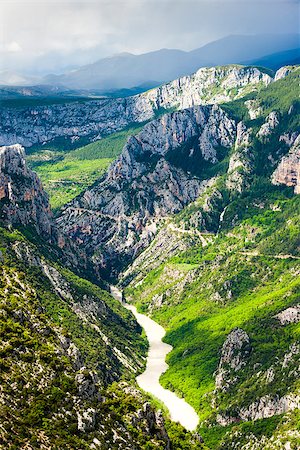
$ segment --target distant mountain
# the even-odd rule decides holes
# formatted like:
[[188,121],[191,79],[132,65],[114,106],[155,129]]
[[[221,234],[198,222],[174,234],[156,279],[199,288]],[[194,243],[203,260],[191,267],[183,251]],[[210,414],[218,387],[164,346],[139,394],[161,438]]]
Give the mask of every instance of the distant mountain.
[[262,58],[252,61],[245,61],[244,64],[248,65],[250,64],[269,68],[275,70],[276,70],[283,66],[288,65],[295,65],[300,64],[300,48],[293,49],[281,52],[277,52],[266,56]]
[[43,80],[48,84],[60,84],[73,89],[101,89],[104,91],[135,88],[141,85],[145,84],[153,86],[187,73],[191,70],[191,65],[186,62],[188,53],[178,50],[161,49],[161,50],[139,55],[135,55],[128,53],[124,53],[107,58],[102,59],[92,64],[84,66],[79,69],[63,75],[49,75]]
[[277,35],[271,34],[263,34],[261,35],[231,35],[216,41],[210,43],[198,49],[194,50],[189,53],[192,58],[198,61],[202,60],[206,64],[210,66],[240,63],[246,61],[250,64],[259,59],[276,52],[281,52],[300,47],[300,34]]
[[38,77],[30,76],[29,76],[15,72],[7,71],[0,71],[0,86],[5,86],[10,85],[14,86],[18,85],[21,86],[33,85],[37,83],[39,79]]
[[210,43],[198,49],[188,52],[171,49],[163,49],[139,55],[124,53],[100,60],[92,64],[87,65],[63,75],[50,75],[44,78],[43,82],[47,84],[63,85],[73,89],[97,89],[103,92],[127,89],[134,89],[138,92],[141,85],[145,84],[151,87],[179,77],[183,75],[192,73],[200,67],[239,63],[247,60],[249,64],[275,52],[282,52],[299,47],[299,35],[295,34],[285,35],[267,35],[254,36],[232,35]]
[[[277,35],[267,34],[265,35],[231,35],[207,44],[202,47],[189,52],[175,49],[162,49],[139,55],[124,53],[102,59],[91,64],[83,66],[60,75],[50,74],[42,78],[4,71],[0,73],[0,86],[24,87],[39,86],[40,90],[48,91],[52,95],[51,88],[55,87],[59,91],[72,91],[72,95],[88,95],[98,96],[103,94],[124,97],[136,94],[181,76],[190,74],[202,67],[241,63],[240,64],[265,66],[275,70],[283,65],[299,63],[300,34]],[[32,95],[26,90],[16,95]],[[40,86],[45,84],[46,88]]]

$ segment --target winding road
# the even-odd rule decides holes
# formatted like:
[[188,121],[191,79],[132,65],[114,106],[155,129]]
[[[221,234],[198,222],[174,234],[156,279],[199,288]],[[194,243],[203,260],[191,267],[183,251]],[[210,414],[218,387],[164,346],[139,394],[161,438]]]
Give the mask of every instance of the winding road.
[[149,350],[147,358],[146,370],[136,378],[138,384],[140,388],[154,396],[166,405],[170,413],[171,420],[178,422],[188,430],[192,431],[196,429],[199,419],[195,410],[183,399],[176,396],[176,394],[162,387],[159,382],[160,375],[167,370],[168,365],[165,361],[166,356],[172,349],[171,345],[162,342],[165,332],[164,328],[145,315],[138,312],[135,307],[122,301],[122,293],[116,286],[111,286],[111,293],[114,298],[122,302],[123,305],[134,314],[138,323],[144,328],[149,344]]

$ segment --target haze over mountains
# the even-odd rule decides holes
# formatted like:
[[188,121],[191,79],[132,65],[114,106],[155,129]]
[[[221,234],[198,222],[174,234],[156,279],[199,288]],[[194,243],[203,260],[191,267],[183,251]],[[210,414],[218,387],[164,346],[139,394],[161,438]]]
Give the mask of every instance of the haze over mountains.
[[13,74],[9,72],[0,72],[0,85],[37,85],[62,86],[69,89],[97,90],[100,94],[125,89],[140,91],[156,86],[162,83],[196,71],[199,67],[220,65],[236,63],[247,64],[257,64],[276,69],[284,64],[298,63],[300,59],[299,46],[299,34],[269,34],[263,35],[231,35],[212,42],[202,47],[189,52],[175,49],[163,49],[138,55],[123,53],[107,58],[101,59],[92,64],[86,65],[72,71],[59,75],[50,74],[43,78],[27,77],[20,74]]

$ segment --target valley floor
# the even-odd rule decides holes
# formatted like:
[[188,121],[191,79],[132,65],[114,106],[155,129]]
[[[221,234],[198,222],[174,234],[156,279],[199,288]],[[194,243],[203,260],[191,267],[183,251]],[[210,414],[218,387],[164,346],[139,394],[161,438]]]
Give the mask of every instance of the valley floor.
[[[169,411],[171,420],[178,422],[188,430],[191,431],[195,430],[199,422],[199,418],[196,412],[183,398],[179,398],[175,393],[162,387],[159,381],[161,374],[168,370],[168,365],[165,361],[167,354],[172,350],[172,346],[163,342],[162,340],[165,334],[164,328],[145,315],[138,312],[135,306],[124,303],[122,304],[133,313],[139,323],[145,331],[149,344],[149,348],[147,360],[147,365],[145,371],[137,377],[137,382],[141,389],[151,394],[165,405]],[[122,301],[123,296],[121,291],[114,286],[111,286],[111,293],[115,299]]]

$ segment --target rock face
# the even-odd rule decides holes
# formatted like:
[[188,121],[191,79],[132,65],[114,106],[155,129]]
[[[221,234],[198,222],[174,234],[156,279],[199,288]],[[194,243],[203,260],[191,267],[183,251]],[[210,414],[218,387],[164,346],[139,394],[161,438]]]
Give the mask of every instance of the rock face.
[[43,106],[20,108],[0,108],[0,145],[10,145],[18,142],[26,147],[50,141],[57,138],[64,138],[72,142],[81,138],[86,142],[93,141],[113,132],[124,128],[134,122],[143,122],[154,118],[156,114],[163,110],[172,108],[179,109],[189,108],[195,105],[222,103],[242,96],[245,91],[255,90],[261,85],[268,85],[273,80],[270,76],[256,68],[237,66],[226,66],[213,68],[203,68],[197,71],[194,75],[183,77],[157,88],[130,98],[116,99],[106,99],[84,102],[76,102]]
[[[41,182],[36,173],[28,168],[25,158],[25,153],[23,147],[18,144],[10,146],[0,147],[0,226],[19,226],[26,227],[30,226],[43,240],[45,244],[51,244],[51,251],[60,257],[66,266],[71,267],[78,272],[84,273],[88,273],[90,269],[89,263],[86,259],[85,254],[77,252],[76,246],[61,233],[56,224],[51,211],[47,193],[44,190]],[[99,282],[100,276],[96,275]]]
[[282,397],[267,395],[262,397],[258,399],[247,407],[241,408],[238,412],[237,417],[229,416],[231,415],[221,414],[217,415],[217,421],[220,425],[225,426],[229,425],[236,422],[243,421],[254,421],[267,418],[286,413],[289,411],[292,411],[300,407],[300,396],[293,394],[288,394]]
[[164,419],[162,414],[160,410],[156,412],[148,402],[146,402],[141,409],[131,416],[131,420],[132,424],[138,428],[143,424],[147,431],[151,435],[156,435],[164,444],[164,450],[171,450],[171,442],[165,427]]
[[281,325],[285,325],[291,323],[296,323],[300,322],[300,303],[296,305],[288,308],[282,311],[275,316],[279,321]]
[[228,174],[226,182],[226,187],[231,191],[235,191],[241,193],[248,185],[248,178],[252,171],[253,165],[252,136],[252,130],[247,128],[243,122],[239,122],[237,126],[237,132],[234,150],[235,150],[229,160]]
[[275,81],[285,78],[293,69],[293,66],[284,66],[277,70],[277,71],[274,78]]
[[272,111],[267,117],[265,123],[263,124],[258,132],[258,137],[259,137],[265,140],[269,138],[268,137],[279,124],[280,123],[280,119],[279,115],[276,111]]
[[18,143],[17,145],[2,147],[0,149],[0,221],[5,225],[16,225],[18,224],[23,226],[32,225],[39,234],[44,236],[51,237],[54,231],[54,225],[47,195],[43,188],[37,175],[28,168],[25,161],[25,155],[24,150]]
[[273,174],[272,179],[273,184],[284,184],[288,186],[293,186],[296,194],[300,194],[300,136],[298,136],[290,150],[288,154],[282,158],[277,168]]
[[241,409],[240,414],[240,418],[243,420],[256,420],[274,416],[275,415],[283,414],[288,411],[293,410],[300,407],[300,395],[286,395],[280,398],[276,396],[272,398],[271,396],[266,396],[261,398],[257,401],[252,404],[247,408]]
[[150,91],[146,94],[141,94],[138,101],[142,101],[146,98],[150,99],[157,108],[170,108],[175,106],[180,109],[188,108],[197,105],[210,103],[211,104],[226,102],[243,95],[245,87],[256,89],[258,84],[268,85],[273,80],[270,76],[256,68],[252,67],[235,66],[233,65],[199,69],[196,73],[190,76],[185,76]]
[[54,104],[46,107],[40,106],[33,108],[0,108],[0,145],[9,145],[18,142],[26,147],[30,147],[34,144],[41,144],[44,142],[48,142],[56,138],[64,138],[72,142],[82,138],[88,141],[99,139],[103,136],[122,129],[131,123],[145,120],[144,117],[151,118],[151,111],[147,114],[143,111],[139,111],[134,108],[134,101],[130,99],[108,99],[103,100],[84,102],[77,102],[62,104]]
[[170,214],[176,213],[189,203],[195,200],[205,187],[206,182],[179,167],[176,163],[176,155],[180,153],[180,160],[183,165],[187,161],[199,166],[205,161],[218,162],[218,148],[231,148],[235,138],[235,122],[231,120],[221,108],[215,105],[191,108],[183,111],[169,114],[146,125],[138,135],[130,137],[119,158],[113,163],[105,177],[66,207],[58,221],[59,226],[73,240],[86,249],[96,265],[109,270],[116,269],[117,265],[124,264],[149,244],[156,232],[158,221]]
[[237,381],[237,372],[241,370],[245,366],[251,350],[251,346],[249,337],[245,331],[239,328],[235,328],[228,336],[222,347],[221,356],[216,375],[216,389],[218,389],[226,391],[231,385]]

